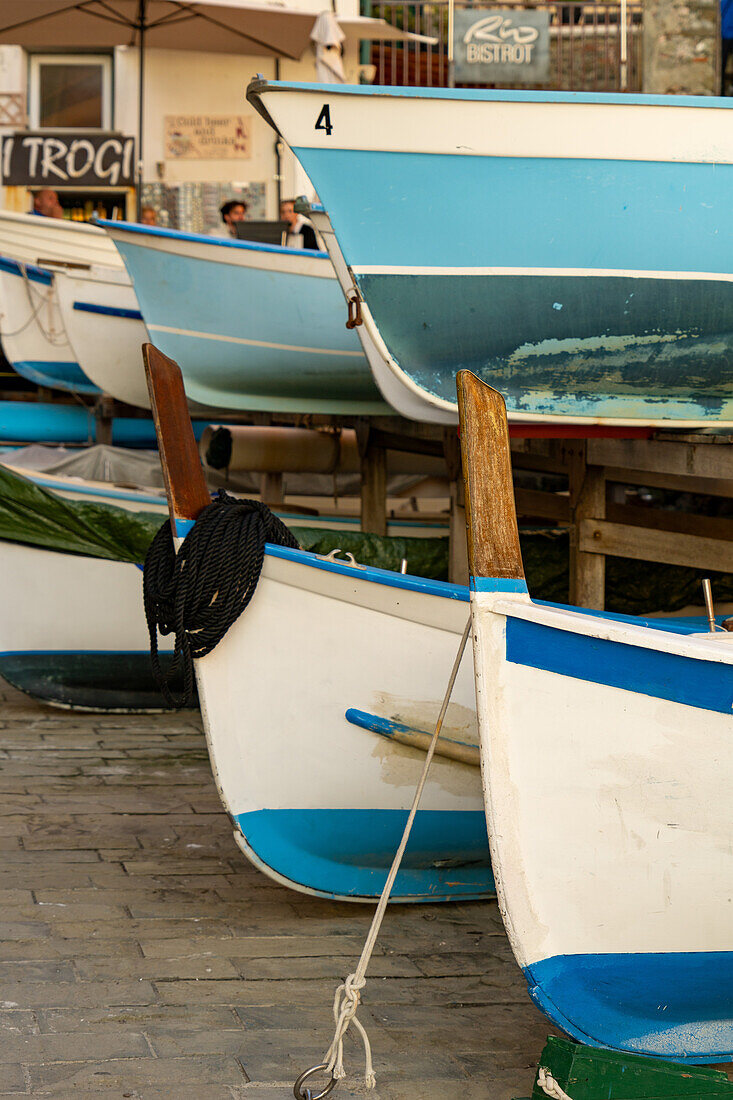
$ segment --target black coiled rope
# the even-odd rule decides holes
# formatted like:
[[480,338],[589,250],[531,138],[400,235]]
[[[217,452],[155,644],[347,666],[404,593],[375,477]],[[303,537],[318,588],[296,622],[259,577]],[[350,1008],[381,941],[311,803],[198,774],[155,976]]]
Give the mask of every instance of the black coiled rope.
[[[164,524],[153,539],[145,558],[143,584],[144,604],[149,633],[153,674],[166,701],[174,707],[192,706],[195,697],[193,660],[210,653],[248,605],[255,591],[263,565],[265,544],[269,542],[298,549],[298,544],[288,529],[265,505],[257,501],[237,499],[220,490],[217,498],[203,510],[176,554],[169,521]],[[158,645],[158,634],[175,636],[173,664],[167,676],[161,667]],[[177,699],[171,688],[173,678],[183,675],[183,695]]]

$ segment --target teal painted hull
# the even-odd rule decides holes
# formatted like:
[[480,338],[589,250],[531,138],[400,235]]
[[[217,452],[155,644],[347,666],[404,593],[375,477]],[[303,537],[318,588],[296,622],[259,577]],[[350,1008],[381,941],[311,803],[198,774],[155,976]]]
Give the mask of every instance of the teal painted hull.
[[725,281],[553,275],[516,275],[364,274],[358,281],[381,335],[398,364],[410,364],[410,377],[423,391],[447,402],[455,401],[455,372],[467,368],[503,393],[510,409],[517,414],[645,419],[652,415],[681,419],[733,420],[733,283]]

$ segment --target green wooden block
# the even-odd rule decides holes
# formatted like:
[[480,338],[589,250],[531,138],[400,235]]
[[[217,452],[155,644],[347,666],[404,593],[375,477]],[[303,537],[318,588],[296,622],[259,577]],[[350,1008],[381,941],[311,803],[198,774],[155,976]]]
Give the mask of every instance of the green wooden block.
[[647,1057],[594,1048],[554,1037],[549,1037],[540,1061],[531,1100],[547,1100],[547,1092],[539,1085],[539,1067],[548,1072],[572,1100],[684,1100],[706,1100],[711,1097],[726,1097],[733,1100],[733,1084],[723,1072],[705,1067],[685,1065]]

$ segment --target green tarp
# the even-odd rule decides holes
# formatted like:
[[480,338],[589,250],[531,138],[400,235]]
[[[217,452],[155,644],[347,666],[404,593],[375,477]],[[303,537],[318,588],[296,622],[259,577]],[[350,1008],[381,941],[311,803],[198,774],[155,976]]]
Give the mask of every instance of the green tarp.
[[131,512],[110,505],[68,501],[9,471],[0,465],[0,538],[55,550],[122,561],[142,562],[149,544],[162,522],[160,514]]
[[[162,522],[160,514],[128,511],[114,506],[65,500],[0,466],[0,538],[61,551],[130,562],[143,562],[148,546]],[[689,604],[702,605],[700,582],[704,575],[712,576],[715,601],[721,603],[733,600],[733,575],[611,557],[607,559],[606,606],[611,611],[632,614],[679,610]],[[359,563],[398,572],[404,558],[409,574],[441,580],[448,580],[448,538],[405,538],[383,537],[350,530],[326,530],[295,526],[292,532],[303,549],[324,555],[336,548],[352,553]],[[569,600],[568,532],[544,529],[525,529],[519,533],[529,589],[534,598],[567,604]]]

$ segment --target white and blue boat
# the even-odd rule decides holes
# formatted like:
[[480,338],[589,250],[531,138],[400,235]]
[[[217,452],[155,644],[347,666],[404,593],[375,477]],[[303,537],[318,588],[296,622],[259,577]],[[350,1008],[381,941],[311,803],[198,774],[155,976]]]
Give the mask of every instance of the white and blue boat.
[[733,634],[720,630],[705,633],[702,623],[670,619],[656,621],[536,604],[527,592],[518,540],[505,409],[501,396],[465,371],[457,376],[466,487],[477,707],[488,833],[500,907],[509,939],[534,1001],[558,1027],[583,1043],[691,1063],[733,1060],[733,926],[730,912],[733,893],[733,830],[729,805],[733,755]]
[[[374,901],[383,889],[424,762],[424,749],[431,735],[469,611],[468,589],[269,544],[252,601],[209,654],[195,660],[195,672],[213,774],[239,846],[256,866],[280,883],[309,894],[352,901]],[[494,882],[488,855],[479,772],[471,659],[464,653],[436,758],[433,762],[408,847],[391,896],[395,902],[429,902],[494,896]],[[149,348],[160,448],[178,544],[191,533],[197,515],[209,500],[193,440],[184,437],[185,398],[174,365]]]
[[87,395],[98,395],[100,391],[83,372],[70,341],[62,317],[51,271],[30,263],[0,255],[0,339],[5,357],[17,373],[37,385]]
[[138,391],[126,384],[125,375],[130,360],[140,374],[140,346],[147,337],[130,282],[118,252],[105,233],[94,225],[0,210],[0,336],[7,359],[18,373],[41,386],[92,395],[104,392],[135,405]]
[[332,265],[326,253],[195,235],[159,228],[110,221],[101,223],[117,245],[130,274],[147,329],[159,347],[181,364],[188,400],[218,409],[285,411],[339,414],[384,414],[392,411],[381,398],[356,334],[345,327],[346,309]]
[[328,211],[345,263],[342,275],[344,291],[360,298],[365,347],[376,379],[396,410],[416,420],[456,422],[455,374],[468,368],[504,395],[510,420],[680,427],[733,424],[733,262],[728,244],[733,188],[733,118],[730,101],[714,98],[290,84],[257,80],[250,85],[248,98],[294,150]]

